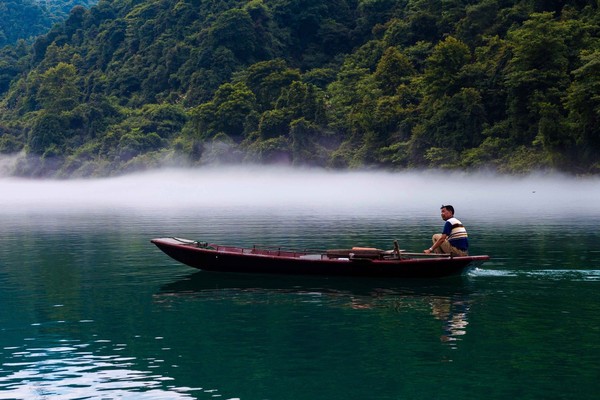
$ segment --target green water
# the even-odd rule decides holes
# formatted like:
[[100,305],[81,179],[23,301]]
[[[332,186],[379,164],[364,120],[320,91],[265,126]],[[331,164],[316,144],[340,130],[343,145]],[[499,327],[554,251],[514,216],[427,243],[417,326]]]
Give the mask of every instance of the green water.
[[420,251],[428,246],[430,234],[442,228],[436,205],[406,203],[401,209],[377,202],[320,210],[316,205],[287,207],[219,205],[170,209],[161,203],[151,207],[112,207],[85,209],[66,207],[41,208],[11,204],[0,212],[0,399],[351,399],[596,399],[600,383],[600,211],[594,211],[593,196],[581,199],[574,208],[572,199],[558,196],[539,205],[507,200],[459,213],[472,236],[472,254],[491,254],[493,260],[461,277],[431,281],[374,280],[237,275],[200,272],[174,262],[148,242],[153,237],[173,235],[246,246],[255,243],[307,247],[339,247],[349,245],[371,245],[387,248],[398,238],[403,248]]

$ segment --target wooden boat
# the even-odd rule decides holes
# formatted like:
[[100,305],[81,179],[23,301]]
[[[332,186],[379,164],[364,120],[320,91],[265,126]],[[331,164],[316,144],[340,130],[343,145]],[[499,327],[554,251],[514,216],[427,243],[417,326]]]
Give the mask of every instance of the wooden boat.
[[339,249],[323,251],[295,250],[254,246],[250,248],[234,247],[172,237],[174,238],[159,238],[151,240],[158,248],[174,259],[189,266],[203,270],[210,271],[253,273],[342,276],[404,277],[409,278],[429,278],[459,275],[469,268],[477,267],[490,258],[486,255],[456,257],[440,254],[410,253],[399,249],[396,242],[393,250],[382,250],[374,248],[355,247],[351,249]]

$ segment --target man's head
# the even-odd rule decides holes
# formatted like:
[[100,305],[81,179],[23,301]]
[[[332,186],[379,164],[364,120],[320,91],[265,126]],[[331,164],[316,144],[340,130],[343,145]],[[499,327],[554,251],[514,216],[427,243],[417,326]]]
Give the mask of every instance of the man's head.
[[442,205],[441,210],[441,216],[444,221],[448,220],[448,219],[453,217],[454,213],[454,209],[453,206],[449,205]]

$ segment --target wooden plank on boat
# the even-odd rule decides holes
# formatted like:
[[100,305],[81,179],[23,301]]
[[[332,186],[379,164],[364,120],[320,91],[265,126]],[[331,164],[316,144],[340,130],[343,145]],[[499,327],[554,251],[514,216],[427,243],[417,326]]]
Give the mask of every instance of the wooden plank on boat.
[[326,254],[330,258],[355,258],[376,259],[381,258],[385,252],[384,250],[373,248],[360,248],[356,247],[351,249],[335,249],[327,250]]
[[402,257],[403,256],[410,256],[435,257],[452,257],[452,255],[451,254],[441,253],[428,253],[408,252],[401,252]]

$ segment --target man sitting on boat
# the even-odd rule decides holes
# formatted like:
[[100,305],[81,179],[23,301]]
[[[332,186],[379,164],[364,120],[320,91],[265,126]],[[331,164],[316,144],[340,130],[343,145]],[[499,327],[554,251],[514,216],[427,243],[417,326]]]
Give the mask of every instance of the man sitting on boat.
[[433,246],[423,251],[427,254],[434,252],[435,253],[450,254],[454,256],[468,256],[468,237],[466,229],[460,221],[454,217],[454,208],[450,205],[442,205],[441,210],[441,216],[444,221],[446,221],[441,234],[434,234],[432,237]]

